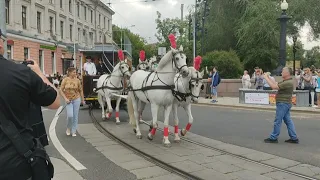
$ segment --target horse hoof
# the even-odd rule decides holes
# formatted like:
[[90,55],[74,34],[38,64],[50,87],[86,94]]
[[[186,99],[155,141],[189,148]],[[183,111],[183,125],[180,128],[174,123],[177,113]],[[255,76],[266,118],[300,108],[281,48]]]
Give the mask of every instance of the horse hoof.
[[153,139],[153,137],[148,135],[148,138],[151,142]]
[[142,139],[142,135],[136,135],[137,139]]
[[175,139],[174,142],[176,143],[180,143],[182,141],[179,139]]
[[116,122],[116,125],[120,125],[120,122]]
[[137,132],[136,129],[133,129],[133,131],[136,135]]
[[171,147],[171,143],[164,143],[164,147]]
[[186,133],[184,129],[183,128],[180,132],[181,136],[185,136]]

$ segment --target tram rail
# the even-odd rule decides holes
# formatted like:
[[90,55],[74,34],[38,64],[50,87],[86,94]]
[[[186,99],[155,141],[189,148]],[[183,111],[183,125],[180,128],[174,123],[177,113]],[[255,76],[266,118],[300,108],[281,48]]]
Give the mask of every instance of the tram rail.
[[183,178],[190,180],[205,180],[192,174],[177,168],[148,154],[136,148],[120,139],[103,127],[95,117],[92,110],[93,110],[93,106],[89,106],[89,114],[94,125],[97,129],[107,137],[111,139],[120,144],[126,148],[130,150],[139,156],[152,163],[166,170]]
[[[92,111],[92,107],[89,108],[89,113],[92,120],[95,126],[100,132],[127,148],[134,152],[136,154],[142,157],[148,161],[170,172],[178,175],[189,180],[201,180],[203,179],[196,176],[177,168],[154,157],[136,148],[120,139],[110,132],[99,123],[99,122],[94,116]],[[182,142],[183,141],[184,141],[194,145],[196,145],[209,149],[219,152],[223,154],[231,156],[245,161],[248,162],[259,165],[278,171],[294,176],[308,180],[320,180],[316,178],[292,171],[267,164],[257,161],[248,158],[243,156],[239,155],[220,149],[214,147],[206,144],[194,141],[184,137],[180,137]],[[150,123],[147,122],[142,120],[141,122],[146,125],[150,127]],[[174,133],[170,132],[169,133],[170,136],[174,137]],[[163,132],[163,129],[158,127],[157,130]]]
[[[298,177],[308,180],[320,180],[320,179],[315,178],[310,176],[304,175],[300,173],[295,172],[282,168],[281,168],[263,163],[258,161],[253,160],[246,157],[229,152],[221,149],[216,148],[212,146],[208,145],[198,142],[194,141],[184,137],[180,137],[181,141],[184,141],[194,145],[196,145],[209,149],[234,157],[248,162],[266,167],[272,169],[285,173]],[[147,122],[142,120],[141,122],[151,128],[151,124]],[[174,133],[170,132],[169,133],[170,136],[174,137]],[[158,127],[157,130],[163,132],[163,129]]]

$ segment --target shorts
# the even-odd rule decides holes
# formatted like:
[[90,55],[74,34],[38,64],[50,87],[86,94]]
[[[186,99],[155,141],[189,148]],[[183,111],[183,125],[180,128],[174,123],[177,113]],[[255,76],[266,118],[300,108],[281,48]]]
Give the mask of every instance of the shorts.
[[212,86],[211,89],[211,94],[216,95],[217,95],[217,87],[213,88]]

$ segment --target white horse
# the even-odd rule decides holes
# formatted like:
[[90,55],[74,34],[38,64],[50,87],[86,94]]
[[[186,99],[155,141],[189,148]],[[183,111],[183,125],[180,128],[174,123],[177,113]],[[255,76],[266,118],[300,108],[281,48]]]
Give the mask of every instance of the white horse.
[[[123,58],[123,54],[119,55],[120,62],[115,66],[112,73],[110,74],[105,74],[103,75],[98,79],[96,91],[98,94],[98,101],[102,109],[102,118],[105,119],[106,117],[108,120],[111,116],[113,111],[111,103],[111,99],[112,97],[116,97],[117,98],[116,105],[116,123],[118,124],[120,123],[119,116],[119,108],[121,100],[121,97],[117,97],[112,94],[121,94],[122,90],[123,90],[122,79],[126,76],[131,76],[130,69],[129,65],[127,63]],[[106,113],[104,107],[106,101],[108,110]],[[122,51],[118,53],[120,54],[123,52]]]
[[[179,50],[171,47],[171,49],[160,61],[156,71],[154,72],[138,71],[134,72],[130,78],[130,84],[132,89],[129,91],[127,104],[128,108],[128,112],[130,119],[131,124],[137,128],[135,130],[137,138],[142,138],[142,137],[139,125],[139,115],[140,109],[144,109],[146,103],[150,103],[152,112],[153,120],[153,127],[154,127],[148,135],[148,139],[152,140],[154,135],[156,131],[157,117],[159,106],[163,106],[165,108],[164,133],[164,137],[163,142],[165,146],[170,146],[170,142],[168,139],[168,130],[169,116],[171,111],[174,98],[172,91],[174,87],[174,77],[177,70],[183,75],[187,77],[189,70],[186,64],[186,55],[182,53],[183,49],[181,45]],[[139,99],[141,101],[141,105],[138,111],[138,103]]]
[[187,113],[189,120],[188,124],[187,124],[186,128],[181,130],[181,135],[184,136],[190,129],[193,122],[193,118],[191,110],[191,103],[193,102],[197,103],[200,95],[201,90],[205,89],[204,88],[203,81],[202,79],[204,74],[204,71],[200,72],[198,71],[193,67],[189,67],[189,75],[186,77],[181,76],[180,74],[176,74],[175,79],[174,77],[175,86],[174,93],[177,94],[172,107],[172,111],[174,119],[175,124],[174,129],[175,137],[174,141],[176,142],[180,142],[180,139],[178,131],[179,120],[177,111],[179,106],[183,107],[183,108]]
[[155,71],[157,67],[158,63],[157,61],[157,57],[155,56],[154,56],[150,58],[148,62],[148,66],[149,66],[151,72]]

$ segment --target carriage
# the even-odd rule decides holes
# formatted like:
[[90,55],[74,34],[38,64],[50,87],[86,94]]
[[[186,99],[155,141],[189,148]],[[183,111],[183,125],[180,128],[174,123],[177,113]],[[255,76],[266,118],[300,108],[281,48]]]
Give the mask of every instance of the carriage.
[[[102,61],[105,66],[107,70],[106,74],[111,74],[115,65],[118,63],[117,56],[118,58],[118,53],[115,49],[113,50],[108,50],[106,46],[101,48],[97,46],[97,49],[91,50],[84,50],[81,52],[85,55],[84,56],[83,62],[85,62],[85,57],[90,56],[93,62],[96,63],[100,60],[102,60]],[[84,75],[82,77],[82,83],[84,95],[84,99],[87,105],[91,105],[96,108],[99,108],[98,98],[97,94],[98,93],[93,90],[96,88],[98,80],[99,79],[101,75],[90,76]],[[132,68],[132,62],[130,54],[128,52],[124,51],[127,61],[128,65]],[[121,100],[121,109],[126,109],[126,99]],[[112,101],[112,106],[114,109],[115,105],[115,98],[113,98]],[[123,79],[123,84],[124,90],[126,87],[126,83]],[[123,92],[122,95],[126,95],[126,92]]]

